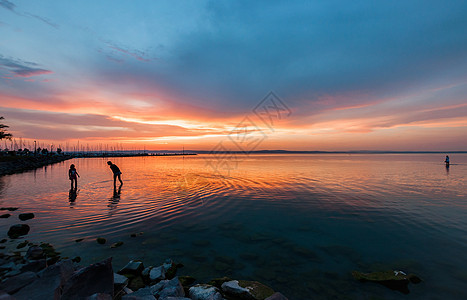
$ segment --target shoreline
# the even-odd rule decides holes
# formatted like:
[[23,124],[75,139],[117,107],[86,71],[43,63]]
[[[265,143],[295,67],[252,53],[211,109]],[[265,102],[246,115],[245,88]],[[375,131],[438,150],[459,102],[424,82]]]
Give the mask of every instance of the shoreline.
[[130,154],[120,153],[116,154],[108,153],[102,154],[75,154],[57,155],[45,156],[41,155],[37,156],[0,156],[0,177],[3,176],[16,174],[32,170],[64,161],[75,158],[96,158],[131,157],[174,156],[187,156],[198,155],[195,153],[164,153],[160,154],[158,153],[152,154],[144,153]]
[[50,165],[68,160],[75,157],[68,155],[58,155],[56,156],[45,156],[29,157],[15,156],[1,157],[0,164],[0,176],[10,175],[20,173]]

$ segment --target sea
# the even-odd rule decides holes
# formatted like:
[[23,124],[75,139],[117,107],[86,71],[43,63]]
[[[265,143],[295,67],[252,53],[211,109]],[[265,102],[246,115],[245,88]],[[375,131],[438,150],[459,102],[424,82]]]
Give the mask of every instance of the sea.
[[[206,283],[213,278],[226,276],[234,279],[257,280],[293,299],[467,299],[467,154],[450,154],[451,166],[445,167],[443,154],[330,154],[205,154],[186,156],[115,157],[110,159],[122,170],[123,185],[114,187],[112,173],[107,164],[108,158],[77,158],[31,171],[0,177],[0,207],[17,207],[10,217],[0,220],[0,239],[7,238],[7,230],[12,224],[27,223],[31,228],[30,233],[16,240],[7,240],[2,251],[11,251],[22,241],[51,243],[63,257],[81,257],[81,264],[86,265],[112,256],[115,272],[132,259],[142,260],[145,266],[159,266],[168,258],[183,265],[177,275],[192,275],[200,283]],[[408,285],[408,294],[371,282],[360,282],[352,277],[353,270],[367,273],[388,270],[416,274],[423,282]],[[71,163],[75,165],[80,176],[76,190],[70,188],[68,170]],[[18,213],[34,212],[36,218],[23,222],[18,219]],[[103,245],[96,242],[97,237],[104,237],[108,242]],[[120,241],[125,243],[116,249],[109,246]]]

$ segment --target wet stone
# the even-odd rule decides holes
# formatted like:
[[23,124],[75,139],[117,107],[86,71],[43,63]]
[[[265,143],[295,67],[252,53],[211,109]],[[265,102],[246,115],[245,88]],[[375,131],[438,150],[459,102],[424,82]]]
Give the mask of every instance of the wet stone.
[[236,297],[246,299],[259,300],[263,300],[273,295],[275,291],[261,283],[255,281],[235,280],[232,281],[226,282],[222,284],[222,290],[227,294]]
[[33,219],[35,217],[34,213],[21,213],[23,214],[19,214],[18,217],[21,221],[25,221],[31,219]]
[[70,276],[63,286],[62,291],[61,299],[81,299],[92,295],[96,293],[100,293],[113,295],[113,278],[114,280],[112,268],[111,258],[107,259],[78,270]]
[[352,271],[352,276],[357,280],[363,282],[367,281],[374,282],[381,284],[393,290],[396,290],[404,294],[409,294],[408,286],[409,282],[416,283],[421,282],[421,279],[417,276],[413,274],[407,274],[402,271],[398,271],[388,270],[390,271],[385,271],[368,273],[364,273],[356,271]]
[[110,248],[115,248],[119,247],[125,243],[121,241],[120,241],[118,242],[117,242],[111,245]]
[[42,248],[45,255],[50,258],[55,258],[59,256],[60,252],[57,252],[54,248],[50,243],[41,243],[40,246]]
[[222,300],[223,298],[218,288],[211,285],[205,284],[199,284],[194,286],[189,289],[189,295],[191,299],[196,300]]
[[0,272],[5,271],[10,271],[14,269],[16,265],[14,262],[10,262],[5,264],[4,264],[0,266]]
[[2,210],[15,211],[19,208],[17,207],[4,207],[0,208],[0,210]]
[[139,261],[132,260],[124,267],[117,273],[123,275],[129,274],[136,275],[142,274],[141,273],[144,269],[144,267],[143,262]]
[[118,289],[122,289],[128,285],[129,279],[125,276],[115,273],[114,274],[114,286],[120,288]]
[[24,272],[28,271],[37,272],[41,270],[46,268],[47,264],[45,259],[40,259],[38,260],[33,260],[21,267],[21,271]]
[[135,291],[145,287],[145,284],[143,279],[142,276],[137,276],[135,277],[130,279],[128,285],[129,288]]
[[228,277],[223,277],[219,278],[215,278],[210,281],[209,284],[210,285],[220,288],[224,282],[232,281],[232,279]]
[[170,259],[166,259],[163,265],[164,269],[167,270],[173,266],[173,261],[169,258]]
[[8,218],[12,215],[10,214],[6,213],[8,214],[4,214],[0,215],[0,218]]
[[178,276],[179,280],[183,287],[184,286],[188,286],[194,283],[197,280],[194,277],[190,276]]
[[151,288],[149,287],[145,287],[147,288],[142,288],[132,293],[125,295],[120,299],[124,300],[150,300],[157,299],[153,296],[153,292]]
[[11,226],[7,234],[11,238],[17,238],[20,236],[28,234],[30,230],[30,227],[26,224],[18,224]]
[[[25,272],[18,275],[11,277],[8,279],[0,283],[0,290],[2,290],[10,294],[12,294],[16,292],[25,286],[31,283],[36,279],[38,278],[36,274],[33,272]],[[4,299],[2,298],[0,297],[0,299]]]
[[151,266],[144,268],[141,274],[142,275],[144,279],[149,279],[149,275],[151,270],[153,267],[154,266]]
[[165,279],[165,270],[163,266],[158,266],[160,267],[155,267],[151,269],[149,273],[149,277],[150,281],[155,281]]
[[25,241],[24,241],[19,244],[18,244],[16,248],[19,249],[23,248],[27,246],[29,242],[27,240]]
[[158,293],[159,297],[159,299],[165,299],[168,297],[181,297],[185,296],[185,293],[182,285],[177,277],[175,277],[167,282],[164,286],[162,290]]

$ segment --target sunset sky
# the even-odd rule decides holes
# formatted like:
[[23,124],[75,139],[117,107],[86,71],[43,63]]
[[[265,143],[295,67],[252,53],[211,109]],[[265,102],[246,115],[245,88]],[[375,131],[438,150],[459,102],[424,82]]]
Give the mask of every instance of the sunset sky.
[[82,145],[115,144],[154,150],[176,149],[210,150],[220,146],[227,149],[346,150],[467,150],[467,1],[123,1],[58,1],[0,0],[0,114],[16,139],[59,145],[72,144],[79,140]]

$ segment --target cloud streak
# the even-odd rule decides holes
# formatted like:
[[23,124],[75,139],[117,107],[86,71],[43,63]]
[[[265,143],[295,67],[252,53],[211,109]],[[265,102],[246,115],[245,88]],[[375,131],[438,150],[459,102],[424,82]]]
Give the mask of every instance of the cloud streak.
[[13,3],[7,0],[0,0],[0,6],[6,9],[14,12],[16,7],[17,6]]
[[48,74],[52,74],[52,71],[40,68],[38,68],[38,64],[31,62],[24,61],[16,59],[6,58],[0,55],[0,67],[2,67],[13,73],[15,77],[28,77]]

